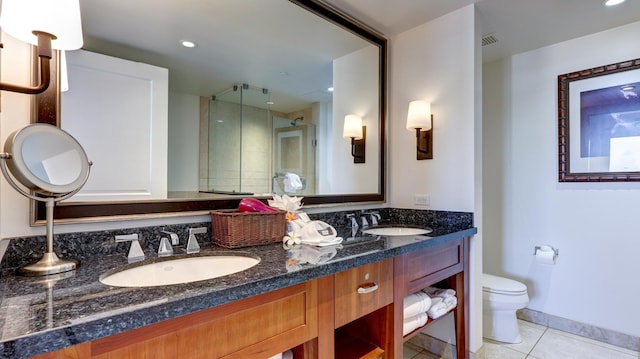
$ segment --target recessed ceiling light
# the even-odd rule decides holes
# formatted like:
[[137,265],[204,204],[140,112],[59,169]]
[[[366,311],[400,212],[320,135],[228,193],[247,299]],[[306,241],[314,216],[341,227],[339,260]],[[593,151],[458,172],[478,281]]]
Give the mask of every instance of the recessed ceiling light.
[[620,4],[624,2],[626,0],[604,0],[603,3],[606,6],[612,6]]
[[196,47],[196,43],[188,40],[181,40],[180,42],[182,46],[189,48],[193,48]]
[[334,88],[333,87],[329,87],[327,90],[327,91],[332,92],[334,91]]

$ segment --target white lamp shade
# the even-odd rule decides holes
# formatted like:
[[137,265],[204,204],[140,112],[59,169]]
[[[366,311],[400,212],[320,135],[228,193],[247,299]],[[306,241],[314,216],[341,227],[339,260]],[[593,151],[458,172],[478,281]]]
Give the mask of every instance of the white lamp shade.
[[0,27],[11,36],[25,42],[37,45],[37,38],[32,31],[46,32],[58,38],[52,41],[52,49],[73,50],[81,48],[83,44],[79,0],[2,0],[2,7],[0,11]]
[[362,117],[352,114],[350,114],[345,116],[343,131],[343,138],[350,138],[361,139],[363,138],[362,127]]
[[413,101],[409,103],[409,108],[408,112],[406,128],[409,130],[414,130],[419,128],[423,131],[427,131],[431,129],[431,103],[424,101],[417,100],[419,101]]

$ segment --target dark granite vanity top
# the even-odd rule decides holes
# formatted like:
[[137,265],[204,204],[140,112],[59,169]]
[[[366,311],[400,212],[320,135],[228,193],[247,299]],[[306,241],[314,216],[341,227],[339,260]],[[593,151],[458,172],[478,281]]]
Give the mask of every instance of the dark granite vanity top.
[[[122,254],[98,255],[83,260],[78,268],[66,278],[3,276],[0,280],[0,358],[24,358],[111,335],[241,299],[303,282],[348,269],[475,234],[477,229],[467,225],[438,228],[426,236],[406,237],[371,237],[345,241],[336,247],[298,247],[293,250],[285,250],[281,243],[230,250],[214,246],[204,246],[198,256],[213,252],[247,252],[261,258],[261,263],[247,270],[223,277],[203,281],[158,287],[138,288],[111,287],[100,283],[99,276],[106,272],[127,264],[127,259]],[[157,260],[157,255],[148,253],[146,262]]]

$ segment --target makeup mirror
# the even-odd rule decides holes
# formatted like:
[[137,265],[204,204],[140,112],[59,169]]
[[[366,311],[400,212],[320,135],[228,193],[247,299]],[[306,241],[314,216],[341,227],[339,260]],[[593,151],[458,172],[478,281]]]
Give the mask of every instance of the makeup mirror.
[[[62,273],[74,270],[77,266],[77,261],[60,259],[53,250],[53,208],[55,203],[70,197],[79,191],[88,179],[91,165],[83,148],[76,139],[66,132],[58,127],[46,124],[31,124],[12,133],[4,144],[4,153],[0,153],[0,169],[10,185],[17,191],[28,198],[45,203],[46,207],[46,227],[47,251],[37,263],[28,265],[19,269],[19,273],[28,276],[38,276]],[[27,188],[22,188],[18,183]]]

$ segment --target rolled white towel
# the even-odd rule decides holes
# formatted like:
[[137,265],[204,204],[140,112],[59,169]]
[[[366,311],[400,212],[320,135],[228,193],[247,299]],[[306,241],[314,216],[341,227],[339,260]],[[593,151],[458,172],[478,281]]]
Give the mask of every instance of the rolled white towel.
[[456,291],[452,289],[443,289],[435,287],[428,287],[421,290],[430,296],[431,297],[440,297],[444,298],[451,297],[455,297],[456,293]]
[[418,292],[407,295],[404,299],[403,304],[403,308],[404,318],[412,317],[418,314],[427,312],[431,305],[431,299],[426,293],[422,292]]
[[446,300],[441,297],[436,297],[432,298],[432,303],[431,307],[427,312],[428,316],[433,319],[436,319],[447,313],[453,309],[457,306],[457,299],[454,295],[454,297],[448,297]]
[[427,323],[428,317],[426,313],[421,313],[412,317],[406,318],[405,318],[403,322],[403,336],[408,334],[414,330],[420,327],[425,325]]

